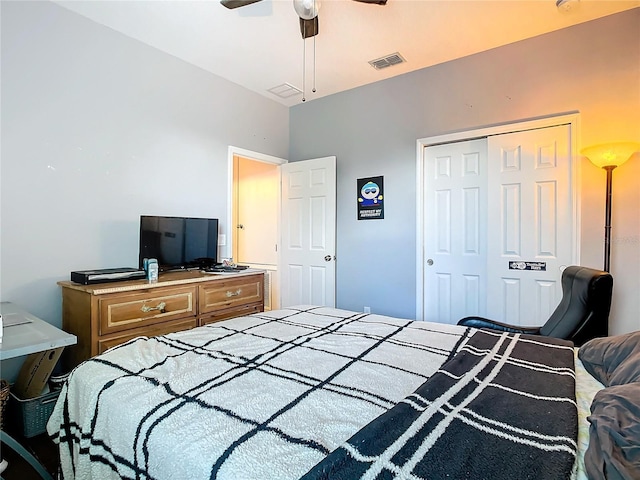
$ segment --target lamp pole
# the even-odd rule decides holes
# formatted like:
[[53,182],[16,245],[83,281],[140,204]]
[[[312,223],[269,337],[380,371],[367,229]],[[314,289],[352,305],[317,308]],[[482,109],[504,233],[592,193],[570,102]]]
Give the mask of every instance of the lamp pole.
[[605,215],[604,265],[604,271],[609,272],[610,268],[611,240],[612,188],[612,173],[615,168],[623,164],[634,155],[634,153],[640,151],[640,143],[630,142],[619,142],[615,143],[603,144],[593,146],[583,149],[581,153],[589,159],[593,164],[606,170],[606,182]]
[[606,169],[606,187],[605,210],[605,230],[604,253],[604,271],[610,272],[611,237],[611,220],[612,186],[612,173],[616,166],[617,165],[608,165],[601,168]]

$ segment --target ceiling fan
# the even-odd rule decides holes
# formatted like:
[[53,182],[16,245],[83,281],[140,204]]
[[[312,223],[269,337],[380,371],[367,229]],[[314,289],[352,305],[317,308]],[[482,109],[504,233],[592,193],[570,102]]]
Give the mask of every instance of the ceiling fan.
[[[294,8],[300,19],[300,27],[302,38],[304,39],[312,37],[318,34],[318,13],[320,0],[293,0]],[[227,8],[231,9],[246,6],[263,0],[220,0],[220,3]],[[382,5],[386,5],[387,0],[354,0],[362,3]]]

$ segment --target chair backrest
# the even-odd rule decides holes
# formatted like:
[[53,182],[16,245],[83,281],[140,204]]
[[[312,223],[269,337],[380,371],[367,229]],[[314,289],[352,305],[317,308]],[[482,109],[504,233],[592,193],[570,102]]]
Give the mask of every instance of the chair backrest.
[[578,347],[592,338],[608,336],[608,319],[610,310],[613,284],[613,277],[607,272],[580,266],[569,266],[563,272],[561,281],[563,294],[561,301],[549,319],[543,326],[539,332],[543,335],[571,340]]

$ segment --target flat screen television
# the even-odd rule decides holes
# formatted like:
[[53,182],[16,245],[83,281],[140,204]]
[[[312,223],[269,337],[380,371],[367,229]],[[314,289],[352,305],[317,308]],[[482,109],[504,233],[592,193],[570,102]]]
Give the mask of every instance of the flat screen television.
[[218,248],[218,219],[141,215],[140,220],[139,265],[142,270],[144,258],[153,258],[157,259],[160,271],[208,267],[218,264],[217,252]]

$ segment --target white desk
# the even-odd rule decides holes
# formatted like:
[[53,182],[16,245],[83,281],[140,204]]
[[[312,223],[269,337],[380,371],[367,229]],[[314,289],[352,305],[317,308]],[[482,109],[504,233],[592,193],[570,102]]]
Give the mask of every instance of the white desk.
[[3,336],[0,345],[0,360],[8,359],[57,348],[73,345],[77,342],[76,336],[66,332],[36,317],[10,302],[0,302],[0,313],[3,319]]
[[[74,345],[77,341],[76,336],[68,333],[34,316],[17,306],[9,302],[0,302],[0,312],[3,322],[3,333],[0,345],[0,360],[4,360],[67,346]],[[40,475],[42,479],[50,480],[51,477],[33,455],[22,447],[18,442],[5,432],[1,430],[0,435],[1,441],[9,446],[27,461]],[[0,459],[0,474],[7,468],[7,461]]]

